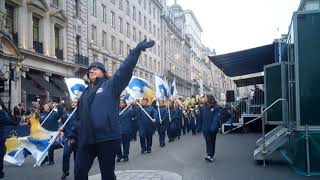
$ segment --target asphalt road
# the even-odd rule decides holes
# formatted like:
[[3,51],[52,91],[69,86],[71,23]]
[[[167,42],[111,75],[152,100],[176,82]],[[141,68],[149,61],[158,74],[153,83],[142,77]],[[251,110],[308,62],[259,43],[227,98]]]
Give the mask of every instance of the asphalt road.
[[[195,136],[187,135],[176,141],[171,143],[167,143],[166,147],[160,149],[157,135],[154,136],[153,147],[152,153],[141,155],[139,141],[132,142],[129,158],[129,162],[121,162],[116,164],[116,171],[137,170],[159,170],[173,172],[182,176],[183,180],[271,180],[284,180],[288,179],[292,180],[315,179],[319,179],[319,177],[305,177],[295,174],[291,169],[287,162],[281,156],[277,151],[271,158],[272,162],[266,167],[258,166],[253,159],[253,151],[255,147],[255,141],[259,138],[259,134],[240,134],[218,135],[215,162],[210,164],[204,160],[205,154],[205,143],[202,135]],[[33,168],[34,160],[32,157],[28,157],[27,161],[22,167],[18,167],[5,163],[4,172],[5,170],[5,179],[20,180],[32,180],[36,179],[55,180],[60,179],[62,172],[61,168],[62,160],[62,150],[55,151],[55,165]],[[93,177],[100,173],[98,163],[96,159],[89,174]],[[68,179],[73,179],[73,171]],[[70,162],[73,162],[72,157]],[[73,164],[70,168],[73,169]]]

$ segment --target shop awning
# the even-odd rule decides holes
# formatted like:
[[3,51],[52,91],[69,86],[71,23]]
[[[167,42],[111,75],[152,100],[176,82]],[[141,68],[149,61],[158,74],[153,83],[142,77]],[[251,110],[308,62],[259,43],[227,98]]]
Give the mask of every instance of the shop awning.
[[45,95],[45,93],[36,87],[31,80],[25,79],[25,78],[21,76],[21,88],[25,91],[26,91],[27,94],[36,95]]
[[45,80],[41,75],[34,74],[28,73],[30,74],[27,74],[33,81],[49,92],[50,96],[57,97],[66,97],[64,93],[60,90],[57,88],[52,84]]
[[258,77],[254,77],[243,79],[234,80],[234,84],[235,83],[237,87],[243,87],[253,85],[264,84],[264,76],[256,76]]
[[210,56],[209,59],[220,69],[228,76],[231,77],[239,76],[256,73],[261,72],[265,69],[262,68],[266,65],[271,64],[275,62],[274,44],[270,44],[270,45],[263,46],[250,49],[231,53],[215,56]]
[[67,86],[63,80],[59,78],[55,77],[51,77],[50,80],[51,81],[58,87],[63,91],[68,92],[68,90]]

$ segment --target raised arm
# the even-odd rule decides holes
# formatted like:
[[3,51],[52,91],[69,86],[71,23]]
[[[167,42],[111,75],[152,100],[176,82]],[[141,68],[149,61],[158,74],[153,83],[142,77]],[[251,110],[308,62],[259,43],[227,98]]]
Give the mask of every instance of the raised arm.
[[121,94],[128,84],[132,76],[133,72],[134,69],[138,61],[140,55],[142,51],[144,51],[148,48],[150,48],[154,46],[155,42],[153,41],[147,41],[145,40],[141,42],[134,49],[130,51],[129,55],[127,57],[121,65],[119,69],[116,71],[111,80],[113,89],[113,93],[117,96]]

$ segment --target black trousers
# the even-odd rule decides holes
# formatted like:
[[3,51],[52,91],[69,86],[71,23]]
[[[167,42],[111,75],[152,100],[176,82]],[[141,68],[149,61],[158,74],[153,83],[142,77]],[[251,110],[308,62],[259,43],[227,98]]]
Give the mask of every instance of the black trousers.
[[122,134],[121,145],[122,143],[122,149],[120,144],[119,149],[117,153],[117,157],[119,158],[123,158],[128,157],[129,154],[130,144],[131,139],[130,134]]
[[144,136],[140,136],[140,140],[141,148],[143,151],[147,151],[150,150],[151,152],[152,142],[153,134],[148,134]]
[[84,147],[79,147],[78,152],[76,159],[75,172],[74,171],[75,176],[75,180],[88,180],[88,173],[91,168],[95,158],[97,157],[98,159],[99,164],[101,173],[101,180],[116,180],[116,177],[114,172],[115,168],[115,157],[120,145],[120,140],[110,140],[112,141],[108,141],[82,146]]
[[5,140],[0,140],[0,175],[3,176],[4,174],[3,169],[3,165],[4,157],[6,153]]
[[77,146],[78,145],[74,144],[69,145],[67,140],[64,141],[63,159],[62,169],[64,173],[65,173],[69,172],[70,166],[70,159],[72,152],[74,156],[74,161],[76,160],[77,150]]
[[206,142],[207,154],[208,155],[211,157],[214,157],[215,153],[215,148],[216,138],[216,134],[218,133],[204,132],[203,134]]
[[137,134],[139,127],[136,121],[136,120],[132,122],[132,126],[130,127],[132,127],[131,131],[132,129],[131,136],[131,140],[134,140],[132,139],[136,140],[137,138]]

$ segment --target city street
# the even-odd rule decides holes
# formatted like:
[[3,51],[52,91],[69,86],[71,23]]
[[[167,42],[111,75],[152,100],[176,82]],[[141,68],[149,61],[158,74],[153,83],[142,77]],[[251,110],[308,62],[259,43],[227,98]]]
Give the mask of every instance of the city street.
[[[289,180],[318,179],[315,177],[308,178],[296,174],[291,170],[287,163],[277,151],[272,157],[272,161],[269,166],[263,167],[255,163],[252,156],[255,142],[258,138],[260,134],[232,134],[228,135],[219,135],[217,138],[216,161],[213,163],[208,163],[204,160],[205,150],[204,140],[202,135],[193,136],[189,135],[184,136],[179,140],[172,143],[167,143],[166,147],[160,149],[157,138],[157,134],[154,138],[154,144],[152,154],[140,155],[140,147],[138,141],[131,143],[130,161],[126,163],[122,162],[116,165],[117,174],[120,180],[135,179],[166,179],[171,180],[179,179],[179,176],[170,175],[169,171],[178,174],[185,180],[230,180],[234,179],[241,180],[270,180],[268,179],[276,180],[291,179]],[[39,179],[53,180],[60,179],[61,175],[61,166],[62,150],[57,150],[55,154],[55,160],[56,164],[52,166],[45,166],[37,168],[33,168],[34,160],[30,157],[25,164],[21,167],[5,164],[5,179],[15,179],[24,180]],[[96,160],[90,172],[91,180],[99,179],[96,174],[100,174],[98,162]],[[133,178],[138,176],[142,177],[143,174],[147,174],[151,178]],[[133,173],[127,170],[141,170],[137,172],[134,172],[135,176],[132,176]],[[147,170],[162,170],[151,173]],[[68,179],[73,179],[73,172]],[[161,172],[164,176],[160,176]]]

